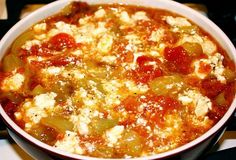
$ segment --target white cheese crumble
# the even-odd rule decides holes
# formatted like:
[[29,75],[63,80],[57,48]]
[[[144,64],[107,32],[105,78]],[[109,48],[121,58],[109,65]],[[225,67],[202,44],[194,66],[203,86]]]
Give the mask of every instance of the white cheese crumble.
[[96,147],[94,144],[90,143],[85,143],[85,147],[87,148],[88,152],[92,152],[95,151]]
[[37,96],[34,97],[33,101],[26,101],[23,105],[24,110],[25,108],[25,114],[29,119],[29,123],[28,121],[25,125],[26,129],[28,129],[33,125],[31,124],[36,124],[40,122],[41,118],[46,117],[48,116],[47,111],[52,110],[54,107],[55,103],[55,99],[54,99],[57,95],[56,93],[52,92],[49,93],[41,94]]
[[64,69],[64,67],[60,67],[50,66],[50,67],[42,69],[42,73],[45,74],[53,75],[57,75],[61,74]]
[[83,54],[82,50],[77,49],[77,50],[71,52],[72,55],[79,56],[83,55]]
[[53,108],[56,102],[54,98],[58,95],[57,94],[53,92],[48,93],[42,94],[41,94],[34,97],[34,103],[35,107],[37,107],[43,109],[48,109]]
[[134,34],[129,34],[125,36],[125,40],[126,38],[129,42],[130,43],[136,45],[137,44],[141,44],[142,42],[140,39],[140,37]]
[[136,85],[134,81],[128,80],[130,81],[126,81],[125,84],[125,85],[128,89],[130,91],[133,93],[141,94],[147,92],[149,89],[148,85],[144,84],[140,84]]
[[83,17],[79,19],[79,23],[80,25],[84,25],[89,22],[89,21],[91,18],[91,16],[87,16]]
[[149,52],[150,55],[154,57],[160,57],[161,56],[159,52],[157,51],[153,51],[153,50]]
[[98,91],[95,86],[91,86],[92,88],[91,90],[96,93],[89,93],[82,87],[79,88],[79,92],[78,90],[76,93],[81,99],[82,97],[82,100],[85,106],[90,107],[96,107],[97,103],[98,105],[99,100],[99,96],[101,96],[99,92],[98,94],[99,91]]
[[41,32],[46,30],[47,26],[47,24],[45,23],[38,23],[40,24],[36,24],[33,28],[34,31],[37,32]]
[[83,154],[84,152],[85,151],[81,148],[80,144],[80,140],[78,136],[75,132],[67,131],[66,132],[62,140],[58,140],[55,144],[54,147],[58,148],[59,149],[70,153]]
[[[139,11],[130,16],[126,11],[122,11],[119,15],[119,17],[121,21],[122,22],[126,25],[134,26],[137,21],[140,20],[149,20],[149,19],[146,14],[147,13],[143,11]],[[123,28],[125,28],[125,26],[121,26],[121,30]]]
[[144,120],[146,119],[139,117],[141,118],[138,118],[136,123],[139,125],[144,126],[146,126],[147,122],[147,120]]
[[106,105],[110,106],[116,104],[116,105],[120,104],[120,99],[121,95],[118,93],[121,86],[122,88],[123,84],[122,85],[121,81],[117,80],[111,80],[109,81],[104,81],[102,85],[104,90],[106,91],[105,101]]
[[107,140],[108,144],[109,147],[113,147],[116,142],[117,144],[118,139],[122,137],[121,136],[124,130],[124,126],[118,125],[112,128],[107,131],[106,130],[105,136]]
[[126,11],[122,11],[120,14],[120,20],[125,23],[131,23],[132,21],[129,15]]
[[75,123],[74,128],[74,130],[79,131],[80,134],[83,135],[88,135],[89,133],[89,128],[88,126],[91,121],[92,118],[97,117],[100,115],[100,112],[96,111],[97,110],[92,110],[88,108],[84,108],[80,109],[80,114],[78,115],[71,115],[70,120],[74,125]]
[[108,30],[105,25],[107,24],[104,22],[98,22],[98,25],[94,30],[90,31],[87,32],[91,32],[94,37],[102,36],[103,35],[108,32]]
[[191,26],[191,24],[186,18],[180,17],[165,16],[163,19],[170,25],[174,27],[177,26],[178,27]]
[[47,35],[45,34],[40,34],[38,35],[34,35],[34,36],[37,40],[42,41],[46,39],[47,39]]
[[135,21],[142,20],[149,20],[149,19],[146,14],[147,13],[143,11],[139,11],[137,12],[130,17]]
[[45,57],[37,56],[29,56],[27,57],[27,61],[30,65],[31,61],[40,61],[38,62],[45,60],[46,58]]
[[217,49],[216,45],[210,40],[208,38],[204,38],[204,41],[201,45],[204,53],[208,55],[210,55],[216,51]]
[[155,30],[157,31],[152,31],[151,36],[149,38],[150,41],[159,42],[164,35],[164,29],[160,28],[162,29]]
[[219,53],[217,53],[215,54],[211,56],[210,55],[208,59],[201,59],[197,61],[193,62],[194,68],[194,74],[201,79],[203,79],[209,74],[201,73],[199,71],[201,62],[202,63],[203,63],[207,65],[210,65],[211,69],[210,74],[214,75],[217,79],[219,81],[222,83],[226,83],[226,79],[223,75],[225,69],[222,62],[223,62],[224,57]]
[[41,42],[39,40],[33,39],[35,40],[30,40],[26,41],[24,45],[23,44],[21,48],[26,50],[30,50],[32,46],[37,45],[41,45]]
[[21,73],[18,73],[14,74],[11,76],[4,79],[1,85],[1,90],[6,91],[16,91],[20,89],[23,84],[25,79],[24,75],[20,74]]
[[63,32],[69,34],[73,36],[76,31],[77,33],[77,29],[76,25],[74,25],[68,24],[62,21],[58,21],[60,22],[56,22],[55,25],[59,32],[59,33]]
[[115,56],[103,56],[101,60],[101,62],[104,62],[111,65],[116,63],[117,61],[117,57]]
[[100,9],[94,13],[94,17],[96,18],[100,18],[104,17],[106,13],[104,9]]
[[185,91],[181,94],[178,95],[178,100],[184,105],[193,104],[195,108],[195,115],[198,117],[204,117],[208,112],[208,111],[212,109],[212,103],[208,97],[204,96],[199,92],[195,90],[188,90],[186,91]]
[[100,51],[102,53],[106,53],[110,51],[112,47],[113,41],[113,36],[108,34],[104,34],[106,35],[102,36],[98,43],[97,47],[98,51]]
[[208,55],[212,55],[217,49],[216,46],[212,41],[205,37],[202,38],[201,36],[197,34],[191,35],[184,34],[182,38],[179,40],[178,44],[182,44],[186,42],[195,43],[199,43],[201,46],[203,50],[203,54],[204,53]]

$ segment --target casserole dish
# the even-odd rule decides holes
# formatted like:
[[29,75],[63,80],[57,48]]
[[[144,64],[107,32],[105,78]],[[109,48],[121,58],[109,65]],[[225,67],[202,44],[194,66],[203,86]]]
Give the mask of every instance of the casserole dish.
[[[169,1],[159,1],[145,2],[136,0],[138,1],[116,1],[112,2],[112,3],[122,3],[134,5],[138,5],[148,7],[155,7],[163,9],[170,10],[189,19],[198,25],[206,31],[211,33],[214,39],[218,40],[220,46],[224,46],[226,51],[229,55],[235,62],[235,49],[232,44],[220,29],[211,22],[206,18],[192,10],[175,2]],[[170,157],[175,156],[179,156],[185,159],[194,159],[208,144],[213,137],[220,131],[221,131],[223,126],[232,114],[235,108],[235,99],[232,104],[228,110],[219,122],[208,131],[204,134],[195,140],[177,148],[166,152],[146,157],[144,158],[151,159],[158,159]],[[30,15],[21,21],[12,28],[3,38],[0,44],[0,50],[2,54],[6,52],[13,40],[17,37],[23,32],[22,28],[28,28],[35,23],[49,16],[54,14],[64,7],[69,1],[59,1],[51,4],[41,9]],[[35,152],[39,150],[48,152],[49,155],[53,155],[62,159],[70,159],[75,158],[82,159],[86,159],[89,157],[80,156],[67,153],[60,151],[34,139],[19,128],[6,114],[1,107],[1,114],[4,120],[8,126],[11,130],[10,133],[17,143],[26,148],[25,140],[33,145],[37,149],[27,149],[27,151],[31,151]],[[99,4],[107,3],[111,3],[110,1],[99,1]],[[89,4],[96,4],[96,1],[88,1]],[[20,137],[24,137],[22,142]],[[36,159],[40,159],[39,157]]]

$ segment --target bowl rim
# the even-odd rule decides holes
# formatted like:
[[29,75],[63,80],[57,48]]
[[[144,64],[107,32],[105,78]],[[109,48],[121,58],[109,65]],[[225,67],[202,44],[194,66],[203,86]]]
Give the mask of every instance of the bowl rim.
[[[222,30],[206,17],[194,10],[177,2],[170,0],[154,0],[148,3],[156,3],[166,6],[165,5],[175,6],[177,10],[170,9],[166,9],[188,18],[195,23],[205,30],[203,24],[209,25],[207,27],[214,29],[211,31],[207,31],[208,33],[214,31],[222,39],[216,39],[213,34],[209,34],[214,37],[223,48],[227,47],[228,51],[226,52],[229,53],[234,62],[236,63],[236,52],[233,44],[232,43]],[[132,160],[140,160],[144,158],[149,159],[159,159],[164,158],[171,157],[175,155],[188,150],[202,143],[208,139],[218,131],[222,128],[232,115],[236,108],[236,99],[234,98],[233,102],[223,117],[210,129],[202,135],[196,139],[188,143],[174,149],[166,152],[148,156],[136,158],[132,158]],[[64,6],[75,0],[59,0],[61,1],[56,1],[49,4],[41,8],[27,16],[14,25],[5,35],[0,42],[0,52],[6,53],[7,48],[4,46],[9,43],[11,35],[15,38],[24,31],[16,32],[20,28],[25,24],[32,27],[33,23],[29,21],[41,14],[43,15],[41,20],[47,17],[56,13]],[[65,157],[76,159],[91,159],[98,160],[102,158],[89,157],[87,156],[73,154],[62,151],[46,144],[34,138],[27,133],[13,122],[0,105],[0,114],[6,125],[18,135],[34,145],[42,149],[55,154]],[[131,2],[127,3],[127,1],[117,0],[111,1],[107,0],[103,0],[98,2],[98,0],[80,0],[85,1],[89,3],[105,4],[105,2],[110,3],[118,3],[123,2],[122,4],[138,3],[138,6],[143,6],[144,5],[142,0],[134,0]],[[52,14],[48,14],[48,10],[52,9],[55,12]],[[190,14],[186,15],[181,14],[181,10]],[[12,35],[12,33],[17,33],[18,35]],[[222,43],[226,44],[226,46],[222,46]],[[4,54],[0,55],[0,60],[3,55]],[[147,1],[145,1],[145,6],[147,3]],[[153,6],[153,8],[159,8],[154,6]],[[39,21],[38,19],[35,23]],[[199,22],[195,21],[199,20]],[[159,7],[162,8],[163,6]]]

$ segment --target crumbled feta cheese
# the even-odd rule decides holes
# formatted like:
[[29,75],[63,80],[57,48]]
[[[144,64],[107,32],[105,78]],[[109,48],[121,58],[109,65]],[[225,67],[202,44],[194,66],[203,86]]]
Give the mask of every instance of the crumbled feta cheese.
[[136,85],[135,82],[131,81],[127,81],[126,80],[125,85],[128,89],[130,91],[133,93],[135,93],[139,94],[147,92],[149,89],[148,85],[142,84],[140,84]]
[[193,104],[195,108],[195,115],[198,117],[204,117],[208,112],[208,111],[212,109],[212,104],[209,98],[205,96],[204,96],[199,92],[195,90],[186,90],[188,91],[184,91],[184,93],[178,95],[178,100],[182,102],[183,105]]
[[76,43],[91,43],[95,41],[95,39],[90,35],[80,33],[78,34],[77,34],[74,36]]
[[129,15],[126,11],[122,11],[120,15],[120,20],[125,23],[129,23],[133,21],[132,20]]
[[48,38],[49,36],[49,38],[54,36],[58,34],[59,33],[61,32],[57,29],[53,28],[52,29],[48,31],[47,36]]
[[146,14],[147,13],[143,11],[139,11],[137,12],[133,15],[131,17],[134,21],[143,20],[149,20],[149,19]]
[[101,60],[101,62],[104,62],[111,65],[116,63],[117,59],[117,57],[115,56],[103,56]]
[[58,21],[60,22],[56,22],[55,25],[58,30],[60,33],[63,32],[69,34],[73,36],[74,34],[75,31],[76,33],[77,29],[76,25],[74,25],[68,24],[62,21]]
[[75,25],[68,24],[62,21],[58,21],[60,22],[57,22],[53,25],[55,25],[55,28],[52,28],[52,29],[48,31],[47,36],[49,38],[55,36],[57,34],[62,33],[66,33],[72,35],[70,36],[75,36],[77,34],[78,30],[77,26]]
[[94,144],[90,143],[85,143],[85,147],[87,148],[88,152],[93,152],[96,148],[96,146]]
[[181,40],[180,39],[181,43],[182,44],[186,42],[195,43],[197,43],[202,44],[204,41],[201,36],[197,35],[199,34],[190,35],[184,34]]
[[182,27],[187,26],[191,26],[191,24],[186,18],[180,17],[165,16],[164,19],[169,25],[173,26]]
[[201,62],[202,63],[206,64],[209,65],[210,65],[211,69],[210,74],[214,75],[217,79],[219,81],[222,83],[226,83],[226,79],[223,75],[223,73],[225,69],[222,63],[224,58],[220,53],[217,53],[213,55],[208,57],[208,59],[201,59],[197,61],[193,62],[194,68],[194,74],[200,78],[200,79],[204,79],[208,74],[199,72]]
[[88,21],[92,18],[90,16],[86,16],[79,19],[79,24],[82,25],[86,25],[84,24],[88,23]]
[[70,120],[74,125],[75,123],[74,130],[78,131],[76,130],[78,130],[81,135],[85,135],[89,134],[89,128],[88,126],[91,121],[92,118],[97,117],[100,115],[100,112],[96,111],[97,110],[92,110],[88,108],[84,108],[80,109],[80,114],[78,115],[71,115]]
[[20,89],[23,84],[25,79],[24,75],[20,74],[21,73],[18,73],[14,74],[11,76],[4,79],[1,85],[1,90],[6,91],[16,91]]
[[103,35],[106,33],[107,33],[108,29],[105,27],[106,23],[104,22],[98,22],[98,27],[97,27],[93,30],[88,32],[91,32],[93,36],[96,36],[94,37]]
[[[81,87],[77,93],[78,93],[79,97],[81,97],[84,104],[85,105],[89,107],[96,106],[98,102],[99,98],[98,100],[98,97],[96,97],[96,94],[89,94],[85,89]],[[93,90],[95,90],[94,88]]]
[[150,41],[159,42],[164,35],[164,29],[159,29],[155,31],[152,31],[151,35],[149,39]]
[[37,56],[29,56],[27,57],[27,61],[30,65],[31,61],[40,61],[38,62],[45,60],[46,58],[45,57]]
[[45,74],[53,75],[57,75],[61,74],[64,69],[64,67],[60,67],[50,66],[50,67],[42,69],[42,73]]
[[218,53],[214,54],[215,55],[209,57],[209,58],[211,61],[210,66],[211,64],[212,71],[211,73],[216,76],[217,80],[221,82],[222,83],[226,83],[226,79],[223,75],[225,69],[223,65],[223,61],[224,57],[219,53]]
[[135,44],[141,44],[142,43],[139,36],[138,36],[134,34],[129,34],[125,36],[125,40],[126,39],[130,42],[128,43]]
[[105,97],[105,102],[107,106],[110,106],[116,104],[116,105],[120,104],[120,97],[122,97],[118,94],[119,90],[123,85],[121,82],[122,81],[114,80],[109,80],[111,81],[103,82],[103,85],[102,83],[103,88],[107,93]]
[[67,131],[66,132],[63,139],[57,141],[54,146],[55,147],[59,149],[70,153],[83,154],[84,152],[85,151],[81,148],[80,144],[80,140],[78,136],[75,132]]
[[148,121],[142,118],[138,118],[136,123],[139,125],[144,126],[146,126],[147,122]]
[[46,39],[47,39],[47,35],[45,34],[40,34],[38,35],[34,35],[34,36],[37,40],[42,41]]
[[104,17],[106,13],[104,9],[98,9],[100,10],[96,11],[94,17],[96,18],[100,18]]
[[39,40],[33,39],[35,40],[30,40],[26,41],[24,45],[23,44],[21,48],[26,50],[30,50],[32,46],[37,45],[41,45],[41,42]]
[[25,113],[26,117],[30,120],[26,126],[25,124],[26,129],[30,129],[28,128],[32,126],[32,124],[36,124],[40,122],[41,118],[46,117],[48,116],[47,111],[53,109],[55,102],[54,98],[56,97],[56,93],[50,92],[51,93],[42,94],[35,96],[32,102],[30,101],[26,101],[23,105],[24,110],[25,108]]
[[79,56],[83,55],[83,54],[82,50],[77,49],[77,50],[71,52],[72,55]]
[[188,35],[187,34],[183,35],[183,36],[178,43],[181,44],[185,43],[186,42],[195,43],[199,43],[201,46],[203,50],[203,54],[204,53],[208,55],[212,55],[217,49],[215,44],[207,38],[203,37],[205,38],[203,38],[197,34],[192,35]]
[[154,57],[160,57],[160,53],[156,51],[150,51],[149,54]]
[[31,122],[32,120],[32,123],[36,124],[40,122],[41,118],[46,117],[47,117],[47,114],[45,110],[41,108],[37,107],[34,107],[33,104],[31,109],[30,107],[27,111],[26,109],[26,114],[25,112],[26,116],[30,119]]
[[107,131],[106,131],[105,135],[107,139],[108,143],[108,146],[113,147],[114,144],[117,143],[118,139],[122,137],[121,136],[124,130],[124,126],[123,126],[119,125],[121,126],[116,126],[112,128]]
[[103,88],[106,92],[111,93],[117,92],[118,91],[121,86],[122,88],[122,83],[118,80],[111,80],[103,83]]
[[204,38],[204,41],[201,45],[204,53],[208,55],[212,55],[217,49],[216,45],[210,40],[208,38]]
[[121,103],[120,98],[122,96],[115,94],[117,93],[112,93],[107,95],[106,95],[105,99],[105,103],[107,107],[109,107],[113,105],[119,105]]
[[160,128],[157,126],[156,125],[153,131],[154,134],[161,138],[168,138],[169,136],[173,136],[173,134],[174,132],[177,137],[178,134],[182,134],[181,128],[182,129],[183,122],[180,116],[168,114],[168,115],[165,116],[165,122],[164,120],[165,126],[165,128]]
[[102,37],[99,41],[97,47],[98,51],[102,53],[106,53],[110,51],[112,47],[113,41],[113,36],[108,34],[106,34],[103,36]]
[[38,23],[40,24],[36,24],[33,28],[34,31],[37,32],[41,32],[46,30],[47,26],[47,24],[45,23]]
[[49,93],[41,94],[34,97],[34,99],[33,99],[35,107],[37,107],[43,109],[48,109],[53,108],[56,102],[54,98],[58,95],[57,94],[53,92],[51,92]]

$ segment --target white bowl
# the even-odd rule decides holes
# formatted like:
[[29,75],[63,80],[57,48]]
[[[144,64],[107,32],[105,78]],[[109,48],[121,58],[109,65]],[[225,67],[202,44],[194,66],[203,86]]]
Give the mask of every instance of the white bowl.
[[[217,27],[214,23],[204,16],[196,11],[181,4],[170,0],[86,0],[87,3],[92,4],[122,3],[125,4],[136,5],[148,7],[165,9],[176,13],[188,18],[199,26],[204,30],[211,34],[225,50],[236,64],[236,52],[234,47],[229,38],[225,35],[221,29]],[[63,159],[102,159],[100,158],[94,158],[73,154],[66,153],[48,145],[39,141],[28,134],[15,124],[8,116],[5,112],[1,106],[0,109],[0,113],[3,119],[10,130],[10,134],[15,141],[27,152],[32,155],[36,159],[52,159],[49,157],[55,157]],[[222,132],[225,125],[228,120],[232,115],[236,107],[236,100],[234,99],[233,103],[220,121],[208,131],[204,134],[191,142],[184,145],[173,150],[151,156],[145,157],[145,159],[161,159],[174,156],[177,156],[182,159],[195,159],[209,144],[213,138],[216,138],[217,133]],[[13,26],[2,39],[0,43],[0,59],[1,59],[15,39],[28,28],[39,21],[60,11],[64,6],[68,5],[72,1],[68,0],[60,0],[47,5],[39,9],[26,17]],[[141,158],[132,158],[138,160],[144,159],[143,157]]]

